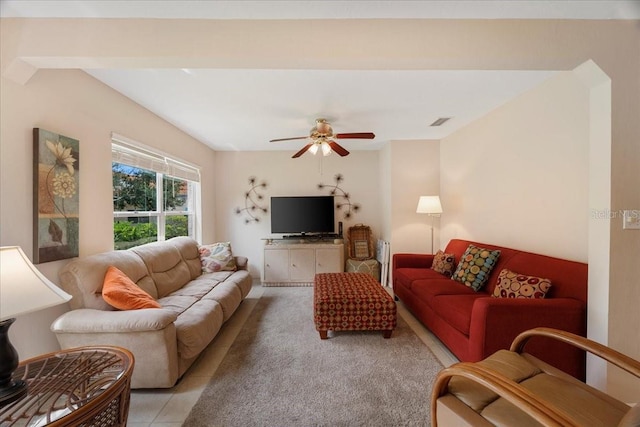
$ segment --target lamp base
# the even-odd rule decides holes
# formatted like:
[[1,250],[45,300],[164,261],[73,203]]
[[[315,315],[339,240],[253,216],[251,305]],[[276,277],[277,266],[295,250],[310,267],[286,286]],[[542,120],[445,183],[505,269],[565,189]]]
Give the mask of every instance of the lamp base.
[[19,363],[19,358],[15,349],[9,341],[8,332],[11,325],[15,320],[15,318],[10,318],[0,322],[0,408],[25,396],[27,392],[27,384],[22,380],[14,380],[12,376]]
[[10,403],[20,399],[27,394],[27,384],[22,380],[15,380],[8,385],[0,388],[0,407],[4,407]]

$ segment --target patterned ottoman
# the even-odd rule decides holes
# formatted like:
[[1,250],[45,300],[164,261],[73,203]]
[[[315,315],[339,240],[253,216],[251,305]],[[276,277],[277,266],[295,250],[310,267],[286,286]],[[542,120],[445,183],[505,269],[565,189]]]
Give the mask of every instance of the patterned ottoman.
[[362,273],[321,273],[315,275],[314,288],[314,320],[316,328],[319,332],[321,339],[326,339],[328,330],[336,331],[347,330],[382,330],[384,338],[390,338],[391,334],[397,323],[397,312],[396,303],[380,284],[368,274]]

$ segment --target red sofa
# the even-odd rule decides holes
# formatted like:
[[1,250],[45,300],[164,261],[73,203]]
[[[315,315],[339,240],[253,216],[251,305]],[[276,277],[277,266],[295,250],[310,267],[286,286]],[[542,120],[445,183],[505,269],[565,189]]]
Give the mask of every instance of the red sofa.
[[[462,361],[475,362],[483,359],[500,349],[508,349],[514,338],[521,332],[537,327],[549,327],[563,330],[586,337],[587,264],[471,241],[455,239],[450,241],[443,252],[454,255],[456,264],[470,244],[491,250],[500,250],[501,254],[492,270],[484,287],[477,292],[461,283],[431,269],[434,255],[418,254],[394,254],[392,265],[393,290],[397,298]],[[540,338],[530,340],[526,351],[581,380],[585,379],[585,353],[566,344]],[[544,299],[496,298],[492,296],[500,271],[505,268],[517,273],[551,279],[552,286]]]

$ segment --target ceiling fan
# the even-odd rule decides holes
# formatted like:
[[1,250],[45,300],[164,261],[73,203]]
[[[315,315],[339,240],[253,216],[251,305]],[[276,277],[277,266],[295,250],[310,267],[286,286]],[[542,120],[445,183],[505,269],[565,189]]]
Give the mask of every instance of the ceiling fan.
[[326,119],[318,118],[315,125],[310,131],[310,136],[304,136],[269,140],[272,142],[277,142],[302,139],[308,139],[309,142],[300,150],[291,157],[296,158],[308,151],[315,155],[320,148],[325,157],[334,151],[341,156],[347,156],[349,152],[335,141],[335,139],[372,139],[375,137],[374,133],[367,132],[359,133],[340,133],[334,134],[332,128]]

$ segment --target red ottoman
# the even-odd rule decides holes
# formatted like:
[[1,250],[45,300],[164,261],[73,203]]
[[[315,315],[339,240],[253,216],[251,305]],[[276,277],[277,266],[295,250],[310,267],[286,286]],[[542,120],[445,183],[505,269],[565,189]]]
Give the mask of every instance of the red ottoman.
[[373,277],[364,273],[321,273],[315,275],[314,288],[314,320],[316,328],[319,332],[321,339],[326,339],[328,330],[336,331],[347,330],[382,330],[384,338],[389,338],[397,323],[397,311],[395,301]]

